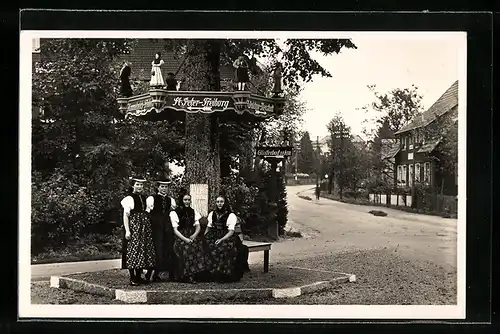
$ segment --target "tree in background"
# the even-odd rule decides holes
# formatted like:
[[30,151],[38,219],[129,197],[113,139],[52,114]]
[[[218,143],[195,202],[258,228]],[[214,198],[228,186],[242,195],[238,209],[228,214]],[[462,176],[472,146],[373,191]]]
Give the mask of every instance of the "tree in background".
[[369,164],[367,150],[363,147],[359,147],[353,144],[351,131],[350,127],[346,125],[341,115],[337,113],[332,119],[327,126],[330,135],[329,146],[329,162],[325,164],[329,170],[328,190],[330,194],[333,190],[334,182],[339,186],[340,193],[342,196],[342,191],[350,189],[354,194],[363,181],[367,178]]
[[375,85],[369,85],[368,89],[374,94],[375,100],[370,104],[361,108],[365,113],[365,124],[374,124],[375,126],[371,128],[365,128],[364,133],[370,140],[370,154],[371,174],[373,178],[370,183],[377,187],[386,187],[391,186],[383,180],[388,180],[393,178],[394,166],[389,160],[383,158],[384,152],[398,144],[396,141],[394,134],[411,121],[416,116],[421,113],[423,108],[421,103],[422,97],[419,92],[417,86],[413,85],[408,88],[396,88],[384,93],[377,92]]
[[[34,180],[32,234],[46,237],[34,244],[40,252],[46,246],[59,246],[78,238],[94,225],[111,220],[119,220],[119,202],[126,193],[127,179],[132,171],[152,175],[163,169],[165,161],[176,158],[182,153],[178,134],[179,130],[175,125],[164,123],[149,124],[119,119],[117,100],[120,65],[118,56],[131,51],[135,41],[123,39],[47,39],[40,45],[41,61],[36,64],[33,76],[33,105],[42,107],[43,117],[34,117],[32,121],[32,159]],[[68,214],[72,210],[76,214]]]
[[[269,59],[271,64],[279,59],[283,66],[283,80],[284,86],[293,91],[297,91],[302,82],[311,81],[314,75],[331,76],[310,54],[311,51],[319,51],[326,55],[338,53],[343,48],[355,48],[356,46],[348,39],[312,40],[286,40],[280,45],[273,39],[242,40],[232,39],[223,40],[214,39],[210,40],[165,40],[165,48],[171,51],[184,52],[186,56],[186,88],[194,90],[202,90],[217,91],[221,90],[220,75],[220,66],[229,65],[240,55],[246,55],[249,59],[249,64],[252,74],[257,72],[257,57]],[[232,161],[228,157],[217,154],[224,144],[220,140],[220,125],[215,115],[186,115],[186,139],[191,142],[186,142],[186,177],[189,181],[209,183],[210,197],[214,197],[218,191],[221,173],[231,169],[226,166]],[[253,124],[248,124],[247,128],[242,127],[246,133],[252,133],[247,129]],[[205,161],[200,161],[201,157],[210,157]]]
[[[36,182],[32,195],[40,201],[34,200],[34,228],[41,227],[37,235],[44,235],[43,228],[53,225],[52,233],[78,239],[78,228],[63,234],[63,230],[79,224],[83,226],[107,220],[106,213],[114,214],[126,189],[126,179],[132,171],[152,176],[162,171],[167,161],[179,161],[187,166],[182,183],[188,184],[193,181],[209,183],[211,199],[219,191],[221,171],[233,159],[226,159],[221,153],[239,149],[221,144],[221,137],[242,139],[245,134],[259,132],[254,124],[242,121],[224,128],[215,115],[187,115],[184,124],[171,124],[167,122],[147,122],[119,119],[116,98],[118,93],[120,65],[117,60],[118,56],[133,49],[135,41],[123,39],[53,39],[41,44],[42,61],[37,64],[33,79],[33,102],[45,110],[43,119],[33,119],[33,170]],[[314,75],[331,75],[310,56],[310,51],[319,51],[325,54],[336,54],[343,48],[356,48],[349,39],[333,40],[287,40],[281,47],[273,40],[165,40],[165,48],[186,55],[186,77],[183,84],[188,90],[220,90],[220,65],[231,64],[234,57],[244,54],[249,56],[252,75],[258,75],[255,56],[272,59],[281,53],[286,94],[290,96],[284,110],[293,110],[289,104],[301,104],[295,98],[302,82],[311,80]],[[55,219],[54,214],[67,216],[68,208],[78,212],[77,206],[83,208],[76,221]],[[65,201],[55,201],[49,205],[53,211],[43,209],[54,190],[60,190]],[[289,118],[299,117],[297,113],[284,113],[282,120]]]
[[306,130],[302,136],[300,140],[300,146],[297,159],[298,171],[304,173],[310,174],[312,173],[316,173],[316,154],[308,132]]

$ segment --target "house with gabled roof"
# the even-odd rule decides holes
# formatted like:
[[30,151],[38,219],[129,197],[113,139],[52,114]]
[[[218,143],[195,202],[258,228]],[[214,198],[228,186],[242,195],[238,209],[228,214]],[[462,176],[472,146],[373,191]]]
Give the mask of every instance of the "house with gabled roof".
[[440,167],[438,147],[451,126],[458,121],[458,81],[455,81],[431,107],[418,115],[410,122],[394,134],[399,145],[391,150],[390,155],[394,157],[395,167],[394,180],[397,187],[412,187],[415,182],[435,187],[446,195],[457,195],[457,171],[452,175],[448,172],[443,172]]

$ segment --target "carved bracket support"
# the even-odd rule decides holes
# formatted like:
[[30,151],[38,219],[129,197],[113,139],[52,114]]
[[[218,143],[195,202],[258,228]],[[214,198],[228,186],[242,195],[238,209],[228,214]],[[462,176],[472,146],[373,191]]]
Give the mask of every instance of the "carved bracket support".
[[234,93],[233,98],[236,112],[241,115],[247,108],[250,95],[250,93],[246,92],[237,92],[239,93]]

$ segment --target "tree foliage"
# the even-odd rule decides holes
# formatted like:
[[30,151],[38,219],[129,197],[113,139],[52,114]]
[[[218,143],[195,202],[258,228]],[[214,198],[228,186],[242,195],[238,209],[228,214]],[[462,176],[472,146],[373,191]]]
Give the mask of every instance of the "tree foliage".
[[330,138],[328,142],[329,150],[329,161],[328,165],[330,169],[330,175],[329,182],[335,181],[340,186],[356,191],[362,181],[366,180],[368,174],[369,162],[367,158],[368,154],[365,145],[355,145],[352,141],[352,136],[350,127],[345,124],[345,122],[340,114],[336,114],[332,119],[327,126],[329,132]]
[[[377,134],[388,136],[395,133],[414,118],[418,114],[422,112],[422,105],[421,103],[422,97],[418,91],[418,87],[414,85],[408,88],[396,88],[384,93],[378,92],[375,85],[369,85],[368,88],[374,95],[374,101],[370,104],[361,108],[365,113],[367,117],[364,122],[377,125],[374,129],[366,129],[368,135],[372,137]],[[383,128],[385,132],[379,133]]]
[[[33,77],[33,104],[44,109],[44,117],[32,119],[32,161],[36,184],[33,189],[35,218],[33,228],[40,233],[53,224],[69,225],[75,217],[66,213],[70,207],[83,218],[74,223],[87,225],[107,219],[106,215],[115,211],[125,191],[127,177],[133,172],[152,177],[166,170],[165,164],[172,161],[185,162],[185,124],[124,120],[119,117],[117,101],[120,69],[119,56],[131,52],[135,45],[135,40],[125,39],[52,39],[42,41],[40,49],[42,59],[35,66]],[[184,90],[220,90],[220,66],[230,64],[238,56],[243,54],[249,57],[253,84],[250,88],[261,94],[269,94],[271,68],[259,68],[256,57],[271,59],[271,64],[279,59],[283,65],[283,79],[287,100],[284,114],[277,121],[281,130],[271,130],[269,138],[276,141],[296,133],[296,126],[305,106],[297,98],[301,83],[312,80],[314,75],[331,76],[310,54],[311,50],[326,54],[336,54],[343,48],[356,48],[348,39],[322,40],[287,40],[281,46],[274,40],[212,40],[165,40],[165,49],[173,50],[186,59],[183,83]],[[223,157],[233,157],[248,151],[240,144],[256,138],[262,129],[259,125],[243,121],[225,125],[211,120],[205,124],[210,127],[210,133],[217,135],[214,148],[218,149],[220,142],[221,161],[234,161]],[[54,198],[55,211],[48,211],[42,208],[45,197]],[[65,234],[68,240],[78,235],[76,230]],[[217,168],[213,168],[213,176],[217,177]],[[140,82],[138,90],[146,89]],[[67,188],[60,188],[63,183],[69,184]],[[59,192],[59,198],[53,197],[54,192]],[[53,215],[67,215],[64,219]],[[58,202],[67,197],[68,201]]]
[[422,97],[415,85],[405,88],[396,88],[386,92],[382,93],[377,90],[375,85],[369,85],[368,88],[374,95],[374,101],[370,104],[361,108],[365,112],[366,118],[363,123],[375,125],[373,128],[365,128],[365,134],[370,140],[370,144],[368,152],[368,157],[370,165],[370,174],[372,175],[371,186],[378,188],[383,187],[387,188],[392,184],[394,165],[390,160],[384,158],[384,151],[399,144],[395,138],[394,134],[416,117],[424,111],[421,103]]
[[316,156],[315,151],[309,134],[306,130],[302,136],[300,140],[300,146],[297,159],[298,171],[304,173],[310,174],[316,172]]
[[[117,57],[132,50],[135,44],[133,40],[121,39],[47,39],[40,45],[41,59],[35,66],[33,77],[33,105],[43,107],[43,115],[32,119],[32,161],[36,184],[33,189],[33,234],[55,233],[69,225],[85,227],[105,220],[116,220],[119,202],[126,192],[127,179],[131,172],[154,175],[157,171],[164,169],[165,163],[179,157],[182,153],[179,125],[164,123],[148,123],[119,119],[117,100],[120,64]],[[70,233],[62,234],[58,237],[42,239],[50,245],[63,243],[78,236],[78,229]],[[42,205],[52,205],[54,209],[48,211]],[[68,210],[74,210],[75,214],[67,214]],[[69,186],[61,187],[65,182]]]

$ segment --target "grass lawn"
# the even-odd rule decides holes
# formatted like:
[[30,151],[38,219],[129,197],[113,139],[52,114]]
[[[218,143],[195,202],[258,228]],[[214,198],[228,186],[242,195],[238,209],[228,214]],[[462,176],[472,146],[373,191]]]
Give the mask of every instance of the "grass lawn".
[[[339,271],[355,274],[357,278],[356,282],[340,284],[331,290],[310,294],[288,299],[270,299],[250,302],[254,304],[294,304],[305,305],[309,304],[342,305],[449,305],[456,304],[457,289],[456,284],[457,276],[455,268],[445,268],[428,261],[410,261],[400,255],[396,249],[375,249],[371,250],[330,254],[274,263],[268,276],[261,274],[261,268],[253,269],[242,282],[229,284],[233,289],[238,285],[243,286],[249,282],[260,287],[265,284],[278,284],[277,279],[282,278],[299,283],[303,276],[294,273],[292,277],[286,267],[291,266],[308,268],[320,270]],[[32,284],[32,303],[49,304],[116,304],[121,302],[111,299],[63,289],[50,289],[48,282],[38,282]],[[105,273],[101,271],[102,277],[96,279],[105,281],[113,277],[117,280],[107,283],[119,286],[126,281],[126,274],[124,270]],[[199,289],[204,283],[200,283],[189,287]],[[237,302],[229,300],[222,303],[231,304],[237,304]],[[224,285],[217,284],[221,289]],[[178,288],[183,288],[179,283]]]

